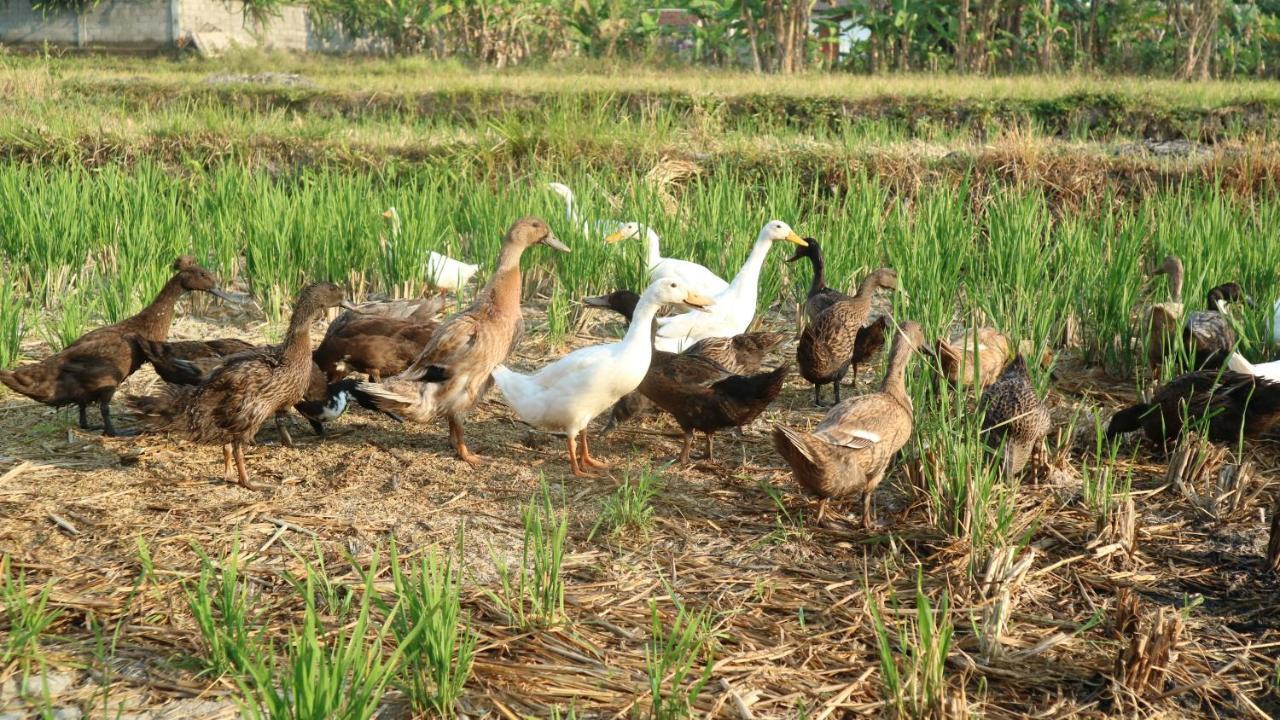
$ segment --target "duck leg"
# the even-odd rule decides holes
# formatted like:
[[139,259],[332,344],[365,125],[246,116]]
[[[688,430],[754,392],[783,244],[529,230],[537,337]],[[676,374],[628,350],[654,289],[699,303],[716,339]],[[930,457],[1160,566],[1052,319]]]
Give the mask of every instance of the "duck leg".
[[832,384],[833,389],[834,393],[834,403],[838,405],[840,402],[840,396],[841,378],[837,378]]
[[79,428],[87,430],[91,429],[87,417],[87,405],[82,403],[78,405],[79,414],[78,421]]
[[316,419],[308,418],[308,421],[315,434],[322,439],[326,438],[326,432],[325,425]]
[[570,435],[565,437],[567,438],[567,448],[570,466],[572,474],[576,477],[585,478],[595,478],[596,475],[585,470],[580,465],[576,449],[577,441],[575,437]]
[[587,434],[584,430],[578,434],[581,444],[581,452],[579,458],[582,465],[592,468],[605,469],[610,468],[609,464],[597,460],[590,455],[588,447]]
[[282,444],[286,447],[292,448],[294,445],[286,423],[286,413],[282,412],[277,412],[274,419],[275,425],[281,437]]
[[706,431],[705,434],[706,460],[714,460],[713,449],[712,433]]
[[816,407],[823,407],[821,400],[820,384],[814,383],[814,398],[813,405]]
[[233,478],[233,454],[231,444],[225,444],[222,446],[224,459],[224,482],[228,484],[236,482]]
[[872,529],[876,527],[875,521],[872,512],[872,489],[868,489],[863,492],[862,528],[867,529]]
[[237,471],[239,484],[247,489],[254,490],[261,490],[258,486],[250,482],[247,471],[243,451],[243,447],[241,443],[237,442],[232,444],[235,463]]
[[692,430],[686,429],[684,436],[684,445],[678,461],[680,465],[688,465],[694,434]]
[[369,377],[372,383],[380,383],[382,378],[379,369],[370,369],[369,373]]
[[819,525],[822,524],[828,507],[829,499],[827,498],[821,498],[818,507],[818,511],[815,523]]
[[137,434],[133,431],[119,431],[114,428],[111,418],[110,405],[110,398],[99,400],[99,409],[104,425],[103,436],[112,437],[128,437]]
[[[450,433],[450,442],[459,458],[471,465],[476,465],[482,462],[484,458],[471,452],[467,447],[464,439],[462,422],[460,417],[450,414],[448,417],[448,421]],[[570,441],[572,444],[572,437]]]

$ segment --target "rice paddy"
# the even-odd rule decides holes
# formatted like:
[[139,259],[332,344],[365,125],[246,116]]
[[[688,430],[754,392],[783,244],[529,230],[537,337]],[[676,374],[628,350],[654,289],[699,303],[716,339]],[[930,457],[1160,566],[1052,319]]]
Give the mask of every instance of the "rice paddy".
[[[1236,309],[1241,352],[1253,361],[1275,359],[1271,305],[1280,290],[1280,174],[1271,130],[1243,129],[1168,158],[1151,152],[1142,133],[1062,130],[1027,117],[928,127],[891,118],[838,123],[730,115],[700,119],[684,105],[585,107],[580,100],[470,115],[327,111],[320,102],[264,111],[248,86],[181,104],[207,74],[256,68],[244,57],[225,65],[8,59],[0,97],[20,99],[15,116],[0,119],[0,366],[40,359],[91,329],[136,313],[169,277],[172,258],[189,253],[254,303],[232,308],[202,297],[182,302],[173,336],[278,339],[299,288],[315,279],[343,282],[357,299],[425,293],[424,257],[433,250],[491,269],[504,231],[520,215],[546,217],[571,254],[530,253],[525,262],[526,335],[510,364],[523,370],[622,333],[619,323],[580,298],[645,284],[641,241],[608,245],[568,217],[549,181],[574,187],[583,218],[642,221],[660,233],[664,256],[694,260],[731,279],[763,222],[777,217],[824,244],[829,282],[847,290],[874,267],[895,267],[903,292],[892,295],[892,316],[921,323],[928,339],[986,324],[1033,348],[1032,376],[1055,420],[1045,458],[1020,480],[1003,476],[983,446],[973,393],[940,383],[936,362],[918,359],[907,376],[917,427],[878,493],[881,528],[822,522],[767,441],[772,422],[812,428],[823,416],[794,374],[778,401],[716,460],[677,467],[674,425],[656,415],[592,445],[621,468],[602,481],[568,477],[554,441],[525,429],[496,395],[475,410],[467,432],[494,460],[475,471],[450,457],[443,431],[349,411],[325,440],[307,437],[287,449],[266,429],[251,455],[272,489],[263,494],[217,483],[216,452],[156,435],[114,439],[74,429],[74,418],[0,390],[0,682],[0,713],[118,717],[915,717],[1274,717],[1280,710],[1276,577],[1264,559],[1280,463],[1274,436],[1222,449],[1204,473],[1169,475],[1170,459],[1139,439],[1107,440],[1109,414],[1151,387],[1140,308],[1169,294],[1152,270],[1170,252],[1186,260],[1186,305],[1199,309],[1210,287],[1234,279],[1260,302]],[[420,92],[523,89],[528,75],[466,75],[443,67],[429,83],[416,63],[323,64],[280,66],[317,77],[316,96],[403,87]],[[1070,79],[1062,87],[1115,92],[1183,108],[1272,102],[1274,83],[1180,85]],[[694,94],[709,86],[770,96],[892,100],[887,79],[780,84],[714,76],[682,78],[672,92]],[[795,329],[810,270],[774,250],[761,276],[757,321],[766,329]],[[904,86],[937,102],[1052,97],[1049,82],[967,80],[943,91],[935,78],[904,78]],[[550,74],[535,81],[542,95],[645,90],[653,78],[582,77],[578,84]],[[110,90],[128,77],[170,93],[155,106]],[[1220,487],[1218,467],[1248,465],[1240,486]],[[858,377],[858,393],[875,387],[883,362]],[[143,390],[158,380],[144,369],[126,387]],[[466,305],[484,277],[449,302]],[[397,229],[381,216],[392,206],[403,220]]]

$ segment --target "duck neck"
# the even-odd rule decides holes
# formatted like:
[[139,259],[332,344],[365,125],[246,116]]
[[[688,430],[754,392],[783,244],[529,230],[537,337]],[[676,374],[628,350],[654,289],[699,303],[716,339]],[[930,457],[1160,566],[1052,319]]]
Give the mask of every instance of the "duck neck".
[[1182,303],[1183,282],[1183,271],[1179,268],[1169,273],[1170,291],[1173,303]]
[[659,237],[651,228],[644,227],[644,239],[646,251],[647,263],[647,267],[651,268],[657,265],[661,261]]
[[174,275],[164,286],[160,292],[150,304],[124,323],[133,331],[148,340],[163,341],[167,338],[177,301],[187,291],[182,285],[180,275]]
[[499,311],[519,313],[520,309],[522,281],[520,262],[525,247],[515,242],[505,242],[501,249],[496,270],[485,288],[492,292],[494,302]]
[[900,337],[894,341],[885,375],[882,381],[880,391],[891,397],[906,409],[912,410],[912,403],[905,387],[905,372],[913,350],[909,342]]
[[819,247],[814,243],[810,247],[808,256],[812,265],[813,274],[808,294],[811,298],[822,292],[827,286],[825,280],[825,260]]
[[656,331],[655,318],[661,304],[646,293],[640,299],[631,317],[631,321],[621,342],[624,353],[629,353],[634,348],[643,347],[647,353],[652,349]]
[[863,278],[860,284],[856,296],[860,298],[870,299],[879,286],[879,277],[874,272]]
[[289,369],[311,364],[312,354],[310,339],[310,327],[323,309],[304,299],[295,308],[282,345],[282,353],[283,365]]
[[754,308],[758,292],[759,279],[764,262],[772,245],[772,241],[765,239],[758,239],[754,245],[746,261],[727,289],[721,295],[735,303]]

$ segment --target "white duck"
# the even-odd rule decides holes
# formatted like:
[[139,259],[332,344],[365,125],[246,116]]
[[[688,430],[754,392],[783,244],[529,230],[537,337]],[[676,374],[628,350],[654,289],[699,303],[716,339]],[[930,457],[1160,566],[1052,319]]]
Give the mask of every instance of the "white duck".
[[808,245],[788,224],[779,220],[771,220],[763,226],[744,265],[725,290],[713,296],[715,307],[709,314],[691,312],[660,319],[655,345],[658,350],[680,352],[700,340],[711,337],[731,337],[746,332],[756,313],[759,277],[769,250],[774,242],[785,241],[803,247]]
[[550,182],[547,186],[558,195],[564,199],[566,206],[565,216],[568,221],[574,225],[580,227],[584,237],[589,239],[595,236],[602,237],[614,231],[623,224],[619,221],[598,219],[594,221],[585,220],[579,212],[575,194],[571,188],[561,182]]
[[1232,371],[1264,378],[1280,382],[1280,361],[1252,364],[1237,352],[1232,352],[1228,358],[1226,365]]
[[1273,314],[1272,340],[1273,344],[1280,345],[1280,299],[1277,299],[1274,305]]
[[[432,286],[445,291],[457,291],[467,284],[479,269],[478,265],[465,263],[433,251],[429,251],[425,267],[427,280]],[[395,207],[390,207],[382,216],[390,223],[393,246],[395,241],[401,234],[401,220]]]
[[644,235],[646,250],[646,266],[651,282],[663,279],[677,279],[690,288],[703,295],[714,296],[728,288],[728,283],[704,266],[690,261],[660,257],[660,237],[651,227],[632,221],[623,224],[605,238],[605,243],[611,244]]
[[[652,320],[660,306],[667,304],[681,304],[701,310],[711,307],[712,301],[688,289],[677,280],[663,280],[651,284],[640,297],[626,334],[621,341],[578,349],[530,375],[519,374],[500,364],[491,375],[507,402],[524,421],[539,429],[567,435],[568,457],[573,474],[580,477],[593,475],[584,468],[604,468],[608,466],[590,457],[584,430],[593,418],[609,408],[620,398],[636,389],[648,371],[652,356],[651,331]],[[581,441],[581,456],[574,444]]]

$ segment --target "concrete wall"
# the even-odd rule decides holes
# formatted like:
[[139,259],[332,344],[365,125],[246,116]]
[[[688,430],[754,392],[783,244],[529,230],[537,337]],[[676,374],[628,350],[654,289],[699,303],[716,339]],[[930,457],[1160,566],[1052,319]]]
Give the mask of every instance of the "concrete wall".
[[79,17],[70,12],[51,13],[46,17],[31,7],[30,0],[9,0],[8,4],[0,4],[0,43],[20,45],[49,44],[110,49],[143,50],[193,45],[203,52],[216,53],[233,46],[265,47],[271,49],[304,51],[328,46],[324,38],[315,37],[305,7],[285,6],[278,17],[259,27],[243,18],[241,2],[217,0],[105,0],[96,8]]

